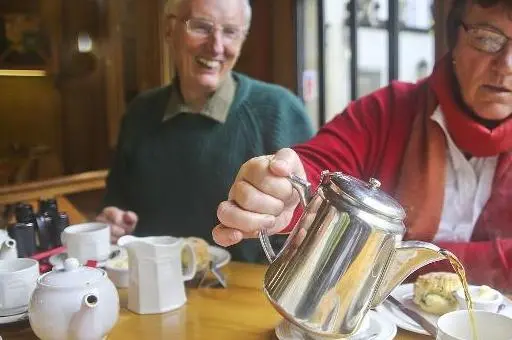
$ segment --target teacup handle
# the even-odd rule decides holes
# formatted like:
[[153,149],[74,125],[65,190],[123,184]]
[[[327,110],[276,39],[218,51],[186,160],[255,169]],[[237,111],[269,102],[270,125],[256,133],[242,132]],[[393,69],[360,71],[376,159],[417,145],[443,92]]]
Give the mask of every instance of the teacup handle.
[[[299,194],[301,204],[306,207],[310,201],[312,196],[311,189],[311,184],[306,180],[293,174],[287,177],[291,183],[293,187]],[[275,260],[286,246],[287,242],[285,244],[282,249],[280,249],[277,255],[272,247],[267,231],[264,229],[259,230],[259,239],[265,254],[270,263],[273,263]]]
[[193,260],[188,263],[187,263],[182,275],[183,275],[183,279],[184,281],[188,281],[194,278],[196,274],[197,268],[197,263],[195,254],[192,247],[189,243],[185,243],[183,244],[183,248],[182,250],[186,252],[188,257]]

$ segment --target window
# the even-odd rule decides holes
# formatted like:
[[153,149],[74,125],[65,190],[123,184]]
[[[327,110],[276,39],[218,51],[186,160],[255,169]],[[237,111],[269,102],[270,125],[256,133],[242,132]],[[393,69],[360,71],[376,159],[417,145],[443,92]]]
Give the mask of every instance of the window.
[[304,100],[313,120],[320,126],[331,119],[345,108],[349,102],[388,84],[392,80],[414,82],[428,75],[433,65],[435,56],[435,42],[433,26],[433,0],[298,0],[297,19],[299,93]]

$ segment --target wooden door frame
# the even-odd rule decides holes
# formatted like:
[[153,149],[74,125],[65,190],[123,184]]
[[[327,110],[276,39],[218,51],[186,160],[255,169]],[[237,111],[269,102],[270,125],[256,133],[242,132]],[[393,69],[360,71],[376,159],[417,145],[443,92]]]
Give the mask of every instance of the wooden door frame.
[[439,59],[448,52],[447,40],[446,27],[446,20],[450,9],[452,4],[452,0],[434,0],[434,21],[435,43],[435,60]]

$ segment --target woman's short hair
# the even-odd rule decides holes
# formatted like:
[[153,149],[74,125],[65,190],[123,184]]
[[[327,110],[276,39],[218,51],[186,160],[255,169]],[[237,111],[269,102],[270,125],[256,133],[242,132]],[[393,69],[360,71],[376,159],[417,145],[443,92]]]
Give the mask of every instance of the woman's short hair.
[[455,46],[457,42],[459,27],[463,17],[468,5],[472,4],[476,4],[485,7],[492,7],[499,4],[503,4],[508,6],[512,6],[510,0],[453,0],[452,6],[448,15],[446,24],[447,40],[449,50],[452,50]]

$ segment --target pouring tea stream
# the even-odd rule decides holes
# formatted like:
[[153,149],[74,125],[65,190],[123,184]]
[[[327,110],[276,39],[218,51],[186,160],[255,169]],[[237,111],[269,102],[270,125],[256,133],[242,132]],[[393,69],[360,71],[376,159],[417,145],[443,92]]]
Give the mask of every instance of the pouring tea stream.
[[402,241],[405,231],[404,220],[405,212],[399,203],[379,189],[379,180],[372,179],[367,183],[342,173],[324,171],[321,176],[320,184],[316,192],[312,194],[310,183],[293,175],[289,178],[295,189],[299,192],[304,209],[303,214],[280,251],[276,254],[270,244],[268,235],[264,231],[260,232],[260,241],[270,263],[264,279],[264,292],[277,311],[294,324],[313,334],[330,337],[347,337],[356,332],[368,310],[382,303],[393,289],[403,282],[412,272],[430,263],[445,259],[442,249],[430,243],[419,241]]

